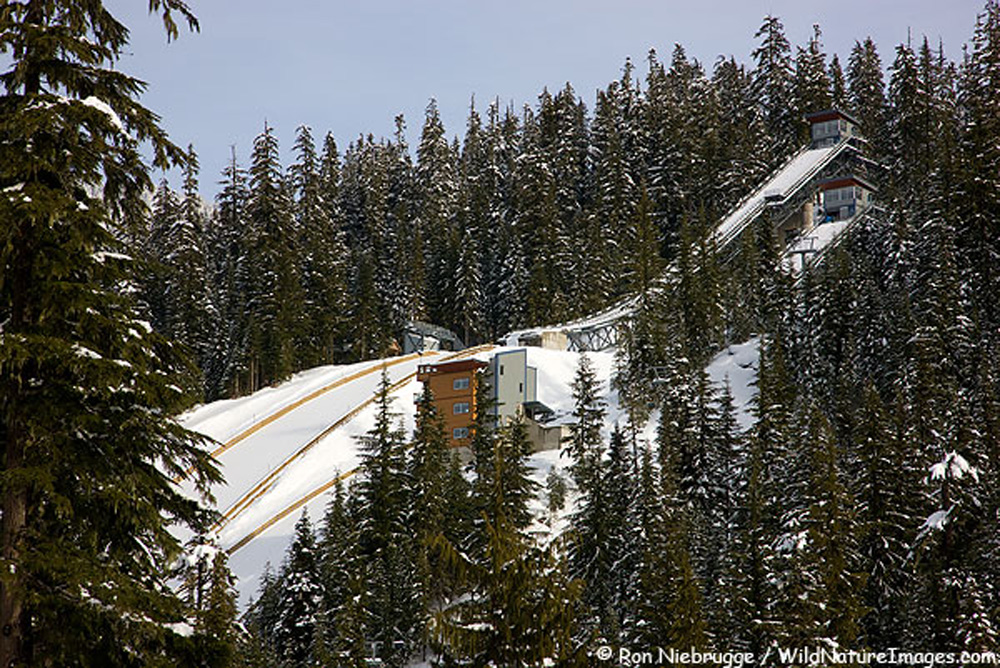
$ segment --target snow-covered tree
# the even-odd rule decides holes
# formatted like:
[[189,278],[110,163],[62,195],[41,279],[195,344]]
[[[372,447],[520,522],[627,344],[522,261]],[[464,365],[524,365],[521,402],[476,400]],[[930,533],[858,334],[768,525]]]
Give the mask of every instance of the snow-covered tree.
[[[179,351],[140,320],[134,300],[136,269],[121,241],[140,237],[133,226],[143,219],[151,182],[139,148],[143,141],[157,168],[183,163],[187,155],[168,140],[156,117],[138,101],[144,84],[118,68],[130,34],[101,1],[6,4],[0,19],[0,49],[5,59],[0,98],[0,185],[5,193],[0,199],[0,322],[0,437],[3,441],[0,547],[3,576],[0,593],[0,663],[5,665],[86,664],[109,667],[176,660],[176,634],[165,625],[181,620],[181,601],[164,580],[181,547],[167,522],[202,532],[211,516],[169,480],[188,471],[200,490],[219,478],[199,438],[168,418],[186,404]],[[178,36],[177,20],[198,25],[185,4],[172,0],[154,0],[149,8],[162,14],[168,37]]]
[[282,584],[278,606],[278,625],[275,631],[276,642],[283,662],[293,666],[305,665],[313,661],[314,637],[324,631],[316,626],[321,623],[323,596],[319,554],[314,533],[307,514],[304,510],[295,527],[295,535],[287,553],[283,571]]

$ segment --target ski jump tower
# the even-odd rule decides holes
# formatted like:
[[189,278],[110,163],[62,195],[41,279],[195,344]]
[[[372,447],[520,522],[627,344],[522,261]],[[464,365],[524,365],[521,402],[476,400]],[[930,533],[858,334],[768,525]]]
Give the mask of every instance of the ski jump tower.
[[[762,218],[771,221],[782,247],[802,255],[801,266],[805,266],[807,253],[818,253],[820,249],[811,247],[806,253],[795,247],[797,241],[822,225],[837,222],[836,235],[826,235],[828,245],[861,217],[871,204],[876,189],[868,178],[876,164],[864,156],[866,142],[858,133],[857,120],[842,111],[830,109],[805,116],[810,125],[810,142],[774,171],[762,185],[742,199],[717,225],[713,236],[718,251],[735,253],[735,243],[744,232]],[[626,298],[606,310],[585,318],[544,328],[517,331],[507,335],[505,342],[511,345],[527,345],[564,340],[568,349],[582,351],[606,349],[616,345],[620,320],[631,316],[635,298]]]

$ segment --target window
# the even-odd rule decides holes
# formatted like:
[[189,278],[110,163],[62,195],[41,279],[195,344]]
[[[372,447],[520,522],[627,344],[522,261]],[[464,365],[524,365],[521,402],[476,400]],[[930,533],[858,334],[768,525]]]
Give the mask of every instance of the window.
[[456,402],[453,406],[453,414],[465,414],[470,412],[470,406],[469,402]]
[[458,378],[453,380],[453,390],[461,390],[468,389],[470,385],[470,379],[467,377],[463,378]]
[[499,366],[499,375],[501,375],[502,376],[504,371],[504,367],[501,363]]
[[524,392],[523,383],[519,383],[519,392]]
[[453,439],[461,439],[468,438],[469,434],[469,427],[458,427],[453,429]]

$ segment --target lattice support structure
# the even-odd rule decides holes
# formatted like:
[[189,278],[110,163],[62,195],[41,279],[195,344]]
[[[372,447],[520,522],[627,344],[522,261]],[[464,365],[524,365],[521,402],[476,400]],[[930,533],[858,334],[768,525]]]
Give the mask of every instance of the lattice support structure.
[[616,346],[618,341],[618,324],[616,320],[598,325],[572,330],[567,330],[568,349],[572,351],[583,352],[606,350]]

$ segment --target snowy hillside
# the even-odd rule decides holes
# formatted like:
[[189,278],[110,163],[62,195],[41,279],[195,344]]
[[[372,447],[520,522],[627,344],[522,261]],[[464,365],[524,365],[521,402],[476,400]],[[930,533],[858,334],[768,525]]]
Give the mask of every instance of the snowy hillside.
[[[368,404],[377,387],[384,364],[393,384],[394,409],[408,434],[413,429],[415,417],[414,397],[421,388],[415,377],[416,366],[430,357],[437,360],[448,357],[437,352],[348,365],[322,367],[303,372],[277,387],[265,389],[241,399],[215,402],[196,408],[182,417],[184,424],[221,442],[215,452],[226,482],[213,490],[219,511],[228,517],[217,530],[221,547],[232,550],[230,566],[239,579],[240,602],[244,605],[257,589],[265,564],[280,565],[292,535],[295,522],[305,510],[316,523],[323,515],[330,488],[337,478],[351,473],[358,463],[357,438],[373,426],[375,408]],[[554,410],[558,419],[567,420],[573,408],[571,384],[579,361],[579,353],[528,348],[528,362],[538,369],[538,400]],[[750,423],[746,408],[751,398],[756,359],[756,343],[734,346],[719,355],[708,368],[713,381],[721,384],[728,376],[744,426]],[[614,353],[590,353],[608,408],[605,432],[609,433],[615,423],[627,420],[615,391],[609,388],[614,366]],[[536,480],[542,485],[551,467],[563,468],[567,463],[555,450],[532,456]],[[654,413],[639,437],[650,442],[655,438],[656,417]],[[500,347],[473,353],[472,357],[483,360],[509,348]],[[543,505],[541,498],[535,506],[540,512]]]

